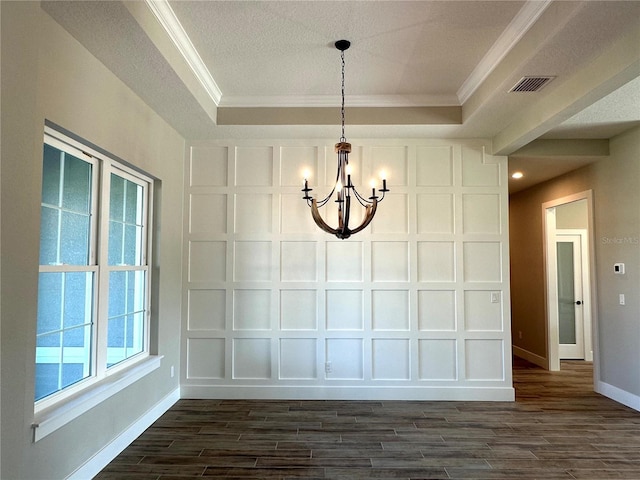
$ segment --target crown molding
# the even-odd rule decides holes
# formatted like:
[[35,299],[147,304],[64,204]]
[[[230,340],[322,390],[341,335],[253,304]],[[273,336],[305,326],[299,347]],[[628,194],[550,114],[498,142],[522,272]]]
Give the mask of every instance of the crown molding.
[[460,88],[457,93],[459,104],[463,105],[511,50],[523,36],[535,23],[540,16],[554,0],[528,0],[516,15],[507,27],[478,64]]
[[[374,96],[349,96],[349,105],[359,107],[398,107],[421,106],[455,106],[464,104],[469,98],[536,21],[553,0],[528,0],[473,71],[455,95],[420,95],[408,96],[396,95]],[[223,96],[213,77],[183,28],[167,0],[145,0],[145,2],[187,63],[196,77],[216,106],[235,107],[331,107],[341,104],[338,96],[263,96],[259,97]]]
[[[254,126],[295,125],[336,125],[337,107],[240,107],[218,107],[218,125]],[[422,107],[348,107],[345,111],[351,125],[462,125],[462,106],[426,106]]]
[[201,84],[216,106],[220,104],[222,93],[215,81],[169,4],[167,0],[145,0],[146,4],[169,36]]
[[[342,104],[340,95],[274,96],[231,96],[225,95],[218,106],[223,107],[256,108],[285,107],[338,107]],[[348,107],[405,107],[438,106],[444,107],[459,106],[457,95],[346,95],[346,102]]]

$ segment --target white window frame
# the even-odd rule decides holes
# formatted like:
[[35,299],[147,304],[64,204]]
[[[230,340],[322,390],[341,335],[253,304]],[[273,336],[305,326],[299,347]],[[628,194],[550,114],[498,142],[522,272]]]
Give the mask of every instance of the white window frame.
[[[40,272],[91,271],[94,276],[93,306],[92,313],[93,328],[92,335],[90,375],[82,380],[34,402],[33,440],[37,441],[160,366],[161,357],[150,354],[151,278],[153,199],[153,178],[47,126],[45,126],[44,143],[69,153],[93,165],[92,176],[92,201],[90,229],[90,248],[88,265],[74,266],[60,265],[40,266]],[[109,367],[107,366],[108,289],[110,272],[115,270],[140,270],[145,272],[144,325],[143,351]],[[144,187],[143,232],[142,258],[139,265],[109,266],[108,259],[110,184],[112,173]]]
[[97,369],[111,374],[125,368],[136,358],[149,355],[150,300],[150,279],[151,271],[148,259],[151,248],[151,233],[149,226],[151,218],[150,213],[150,207],[153,197],[151,179],[122,165],[111,162],[103,164],[102,175],[103,179],[102,184],[101,198],[110,198],[110,181],[105,180],[111,178],[111,173],[144,187],[145,198],[142,215],[144,219],[142,236],[148,240],[142,244],[141,265],[109,265],[108,258],[109,214],[109,202],[101,202],[101,233],[99,241],[101,245],[99,263],[101,265],[99,281],[101,285],[109,285],[109,277],[111,272],[118,271],[144,271],[146,276],[144,308],[145,312],[143,329],[144,333],[143,346],[143,351],[110,367],[108,365],[107,325],[109,304],[108,300],[109,288],[103,288],[99,290],[100,299],[98,300],[99,310],[99,317],[97,334],[99,338],[104,338],[105,342],[99,342],[97,349]]

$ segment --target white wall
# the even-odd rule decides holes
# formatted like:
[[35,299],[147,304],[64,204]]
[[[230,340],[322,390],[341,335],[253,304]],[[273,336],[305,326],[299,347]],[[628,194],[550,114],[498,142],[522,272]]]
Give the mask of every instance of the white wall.
[[480,141],[353,140],[354,183],[369,194],[368,181],[379,168],[386,169],[391,190],[368,229],[344,241],[319,231],[300,192],[304,168],[311,170],[310,185],[318,196],[326,194],[335,175],[334,141],[240,141],[194,143],[185,172],[185,189],[182,395],[186,397],[472,399],[513,400],[510,340],[506,158],[484,154],[485,145]]
[[[2,38],[2,156],[1,175],[2,187],[1,220],[2,276],[1,280],[2,340],[2,456],[0,477],[8,479],[64,479],[178,388],[178,378],[170,378],[170,365],[179,366],[179,354],[182,229],[182,185],[184,140],[41,9],[40,2],[1,2]],[[32,443],[32,423],[34,419],[34,374],[43,136],[45,119],[53,122],[159,179],[156,254],[153,267],[156,293],[152,318],[154,347],[164,358],[160,368],[36,443]]]

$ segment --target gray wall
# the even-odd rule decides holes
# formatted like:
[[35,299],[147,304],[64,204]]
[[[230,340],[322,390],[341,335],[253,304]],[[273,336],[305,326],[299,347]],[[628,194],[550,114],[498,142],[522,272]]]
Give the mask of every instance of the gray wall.
[[[523,339],[514,338],[514,345],[536,355],[547,358],[545,328],[546,320],[541,207],[542,203],[591,189],[594,196],[594,237],[595,241],[597,298],[597,328],[596,335],[599,340],[600,376],[596,380],[630,397],[633,404],[640,404],[640,240],[640,128],[636,128],[611,139],[608,158],[545,183],[510,196],[510,230],[512,291],[512,331],[523,331]],[[613,264],[617,262],[625,262],[627,273],[623,276],[613,274]],[[626,294],[626,306],[617,304],[620,292]]]
[[583,199],[566,204],[560,205],[555,209],[556,217],[556,227],[559,229],[588,229],[588,201]]
[[[170,378],[170,365],[179,368],[181,292],[181,243],[184,140],[112,74],[41,10],[39,2],[2,2],[1,6],[2,88],[1,242],[2,254],[1,284],[2,444],[1,478],[48,479],[63,478],[71,473],[166,396],[178,387],[178,377]],[[162,183],[158,191],[159,210],[154,268],[157,296],[152,322],[156,325],[157,353],[164,356],[162,367],[38,442],[31,443],[33,413],[35,341],[43,130],[45,119],[59,125],[154,176]]]

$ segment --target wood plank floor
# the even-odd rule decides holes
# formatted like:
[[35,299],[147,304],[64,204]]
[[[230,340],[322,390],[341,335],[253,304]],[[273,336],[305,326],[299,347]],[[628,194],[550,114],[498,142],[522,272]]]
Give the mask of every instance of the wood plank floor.
[[594,479],[640,479],[640,413],[592,392],[592,365],[584,362],[562,362],[562,372],[548,372],[522,360],[514,359],[515,402],[315,401],[180,400],[98,475],[96,479],[173,480],[203,477],[231,479],[461,479],[513,479],[517,480]]

